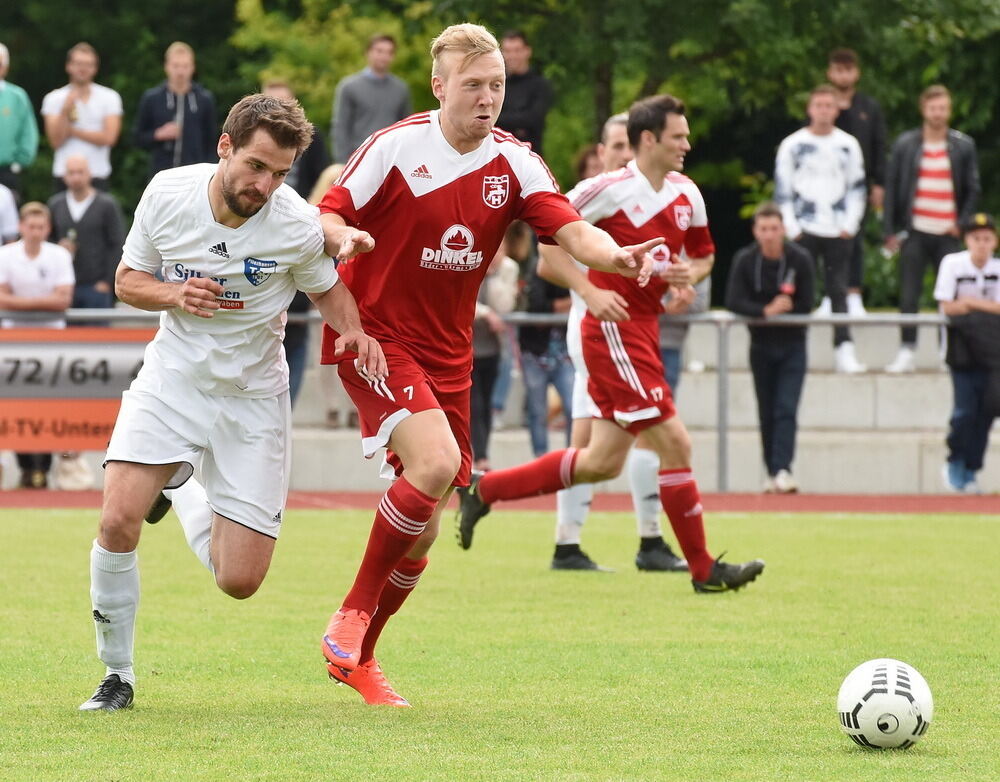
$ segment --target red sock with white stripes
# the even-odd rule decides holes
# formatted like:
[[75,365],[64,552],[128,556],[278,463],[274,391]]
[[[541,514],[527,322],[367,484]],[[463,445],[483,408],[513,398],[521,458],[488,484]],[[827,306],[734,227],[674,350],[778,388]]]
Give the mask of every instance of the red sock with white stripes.
[[360,665],[374,657],[374,649],[381,633],[389,619],[397,612],[416,586],[428,562],[428,558],[424,557],[419,560],[414,560],[404,557],[396,566],[390,575],[379,598],[377,610],[372,617],[361,647]]
[[696,581],[705,581],[709,578],[714,560],[707,550],[700,494],[690,468],[661,470],[658,475],[661,505],[669,519],[675,535],[688,563],[692,579]]
[[479,482],[478,491],[480,498],[488,504],[501,500],[508,500],[553,493],[572,485],[572,478],[578,451],[575,447],[548,453],[530,462],[517,467],[490,471],[485,474]]
[[438,503],[438,499],[425,494],[411,485],[404,476],[396,480],[384,496],[377,510],[368,543],[355,581],[342,606],[343,610],[357,609],[373,615],[388,577],[421,534]]

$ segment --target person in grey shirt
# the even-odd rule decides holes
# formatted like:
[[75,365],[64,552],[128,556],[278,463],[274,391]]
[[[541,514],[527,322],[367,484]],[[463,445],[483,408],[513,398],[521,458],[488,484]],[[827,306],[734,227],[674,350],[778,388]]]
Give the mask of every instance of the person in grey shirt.
[[331,139],[335,162],[344,164],[369,135],[402,119],[411,113],[411,99],[409,87],[400,79],[389,72],[396,50],[395,38],[386,34],[375,34],[369,41],[366,51],[367,67],[341,80],[336,89],[333,107]]

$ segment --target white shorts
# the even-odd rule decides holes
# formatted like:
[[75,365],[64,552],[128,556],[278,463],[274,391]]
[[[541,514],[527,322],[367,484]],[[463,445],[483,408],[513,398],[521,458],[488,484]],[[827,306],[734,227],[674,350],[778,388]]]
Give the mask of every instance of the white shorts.
[[179,373],[160,368],[152,369],[147,363],[122,399],[122,403],[107,451],[106,460],[151,464],[184,463],[165,486],[172,489],[184,483],[199,466],[211,509],[222,516],[272,538],[277,538],[287,496],[290,467],[291,406],[288,391],[269,399],[209,395],[196,388]]
[[589,373],[583,358],[582,341],[580,326],[586,310],[575,306],[570,311],[567,323],[567,350],[575,371],[572,399],[572,419],[585,419],[600,417],[599,412],[588,392],[588,383]]

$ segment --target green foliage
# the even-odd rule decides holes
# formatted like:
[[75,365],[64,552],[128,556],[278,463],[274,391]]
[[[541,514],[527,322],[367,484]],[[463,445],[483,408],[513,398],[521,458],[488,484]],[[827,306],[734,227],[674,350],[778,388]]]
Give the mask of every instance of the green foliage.
[[[9,694],[0,707],[0,777],[11,782],[202,781],[411,780],[453,782],[712,780],[846,780],[980,782],[996,779],[995,729],[1000,719],[995,656],[1000,640],[995,591],[968,573],[990,573],[995,561],[996,518],[969,515],[713,514],[710,539],[736,557],[764,556],[769,569],[740,594],[696,596],[685,575],[638,573],[631,564],[635,544],[632,514],[593,513],[587,524],[587,550],[618,573],[555,573],[549,570],[551,514],[495,511],[480,525],[474,550],[462,552],[443,533],[418,587],[382,636],[379,658],[390,680],[414,705],[408,710],[364,706],[354,691],[328,682],[319,647],[323,626],[352,579],[368,535],[371,511],[289,511],[267,580],[254,598],[238,602],[222,595],[185,545],[173,515],[144,530],[139,553],[143,590],[136,641],[137,694],[134,710],[114,715],[76,712],[104,672],[94,653],[86,558],[97,523],[97,510],[0,511],[5,545],[0,551],[0,584],[6,608],[0,674]],[[886,656],[902,658],[926,676],[935,698],[935,718],[919,745],[905,752],[863,752],[837,726],[836,695],[843,677],[861,661]],[[962,567],[942,567],[942,548]]]
[[230,41],[240,50],[265,54],[268,60],[262,69],[253,59],[241,67],[241,73],[246,80],[256,82],[277,79],[286,80],[296,93],[312,121],[325,130],[329,130],[333,97],[338,81],[364,67],[367,41],[375,33],[393,34],[398,43],[394,70],[411,88],[415,110],[431,109],[429,41],[441,29],[438,18],[432,15],[430,2],[410,3],[400,17],[383,11],[362,15],[354,5],[328,0],[303,0],[298,16],[279,10],[265,10],[263,0],[236,0],[236,14],[239,26]]

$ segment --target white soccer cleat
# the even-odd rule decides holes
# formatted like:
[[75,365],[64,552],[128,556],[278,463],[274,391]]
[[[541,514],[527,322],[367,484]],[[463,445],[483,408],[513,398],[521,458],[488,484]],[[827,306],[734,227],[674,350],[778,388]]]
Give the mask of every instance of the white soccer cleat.
[[915,352],[911,347],[902,346],[899,351],[891,363],[886,366],[885,371],[891,374],[897,374],[912,373],[916,371],[915,356]]
[[867,367],[857,361],[853,342],[845,341],[836,348],[835,357],[835,368],[836,372],[844,374],[859,374],[867,371]]

